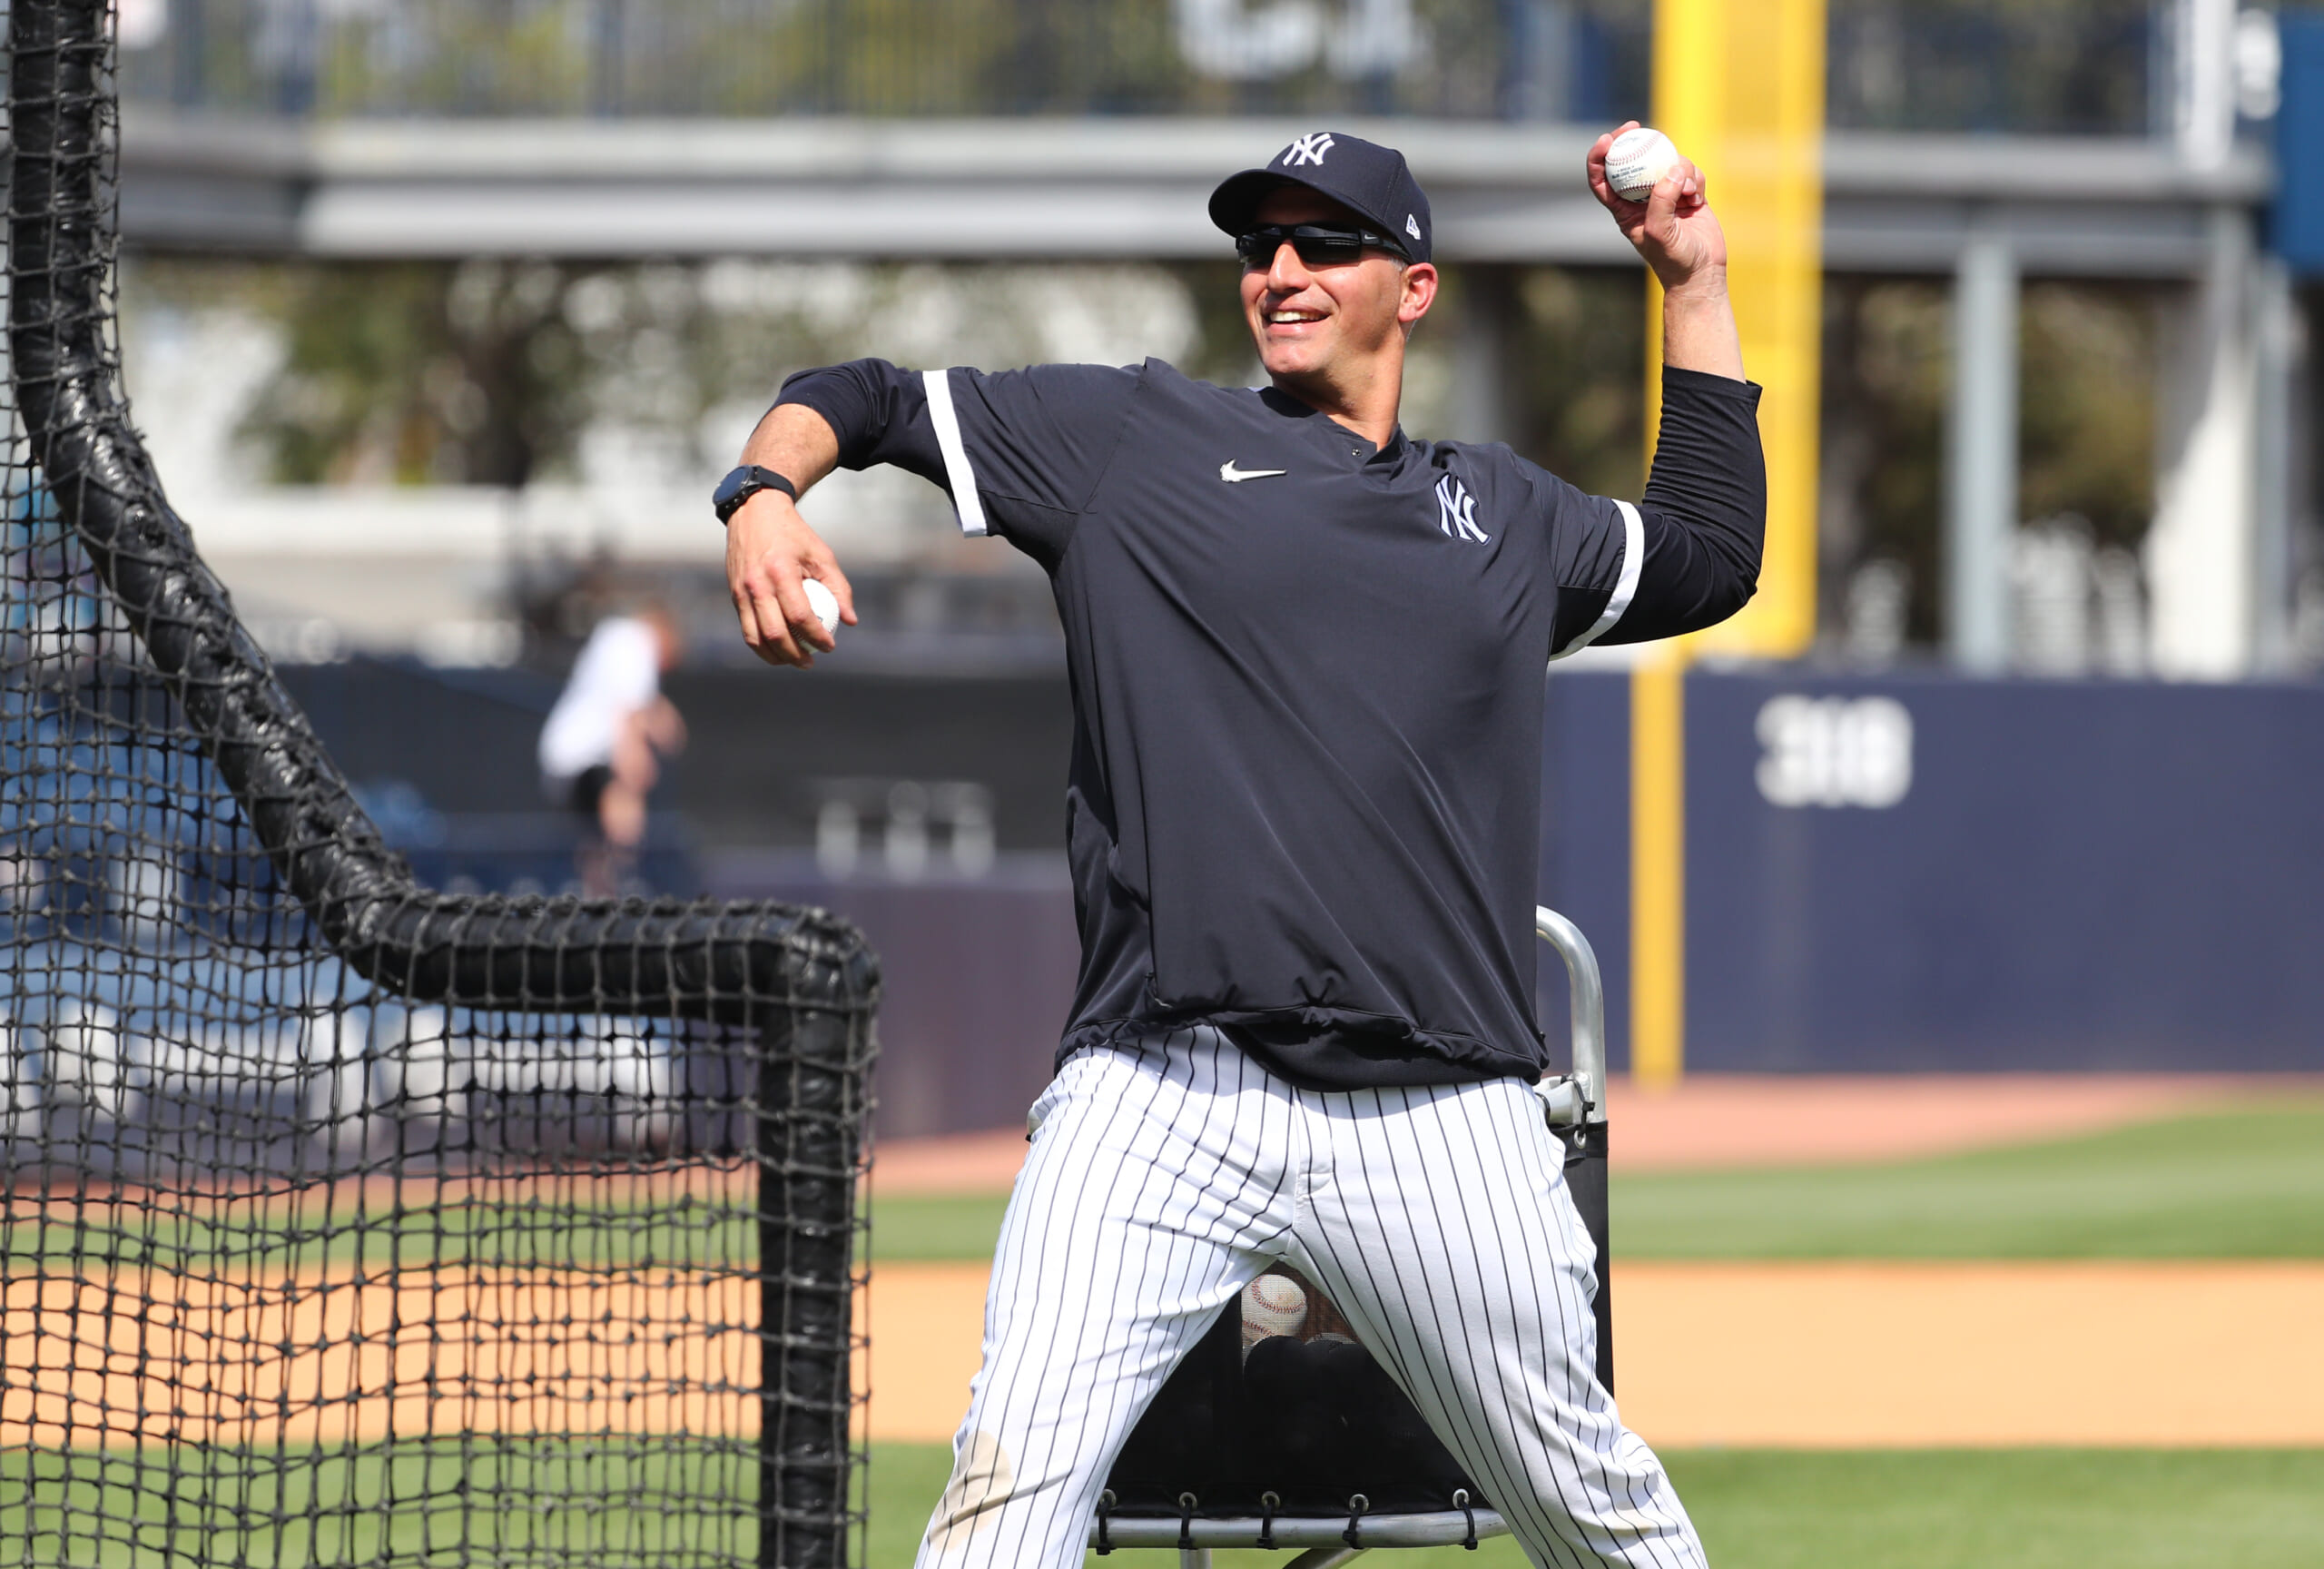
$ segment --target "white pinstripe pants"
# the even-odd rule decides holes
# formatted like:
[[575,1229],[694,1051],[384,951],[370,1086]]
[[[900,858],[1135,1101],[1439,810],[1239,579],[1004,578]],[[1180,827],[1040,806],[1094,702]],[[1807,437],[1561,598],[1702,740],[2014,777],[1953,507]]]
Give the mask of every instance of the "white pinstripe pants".
[[1561,1178],[1561,1152],[1530,1088],[1514,1080],[1427,1089],[1317,1092],[1289,1086],[1206,1027],[1072,1057],[1032,1109],[1033,1142],[1004,1219],[986,1307],[982,1362],[955,1446],[955,1467],[917,1559],[921,1569],[1070,1569],[1080,1564],[1098,1493],[1130,1430],[1175,1367],[1241,1288],[1274,1261],[1287,1262],[1323,1288],[1507,1519],[1536,1565],[1700,1569],[1705,1556],[1657,1456],[1624,1426],[1594,1374],[1593,1249]]

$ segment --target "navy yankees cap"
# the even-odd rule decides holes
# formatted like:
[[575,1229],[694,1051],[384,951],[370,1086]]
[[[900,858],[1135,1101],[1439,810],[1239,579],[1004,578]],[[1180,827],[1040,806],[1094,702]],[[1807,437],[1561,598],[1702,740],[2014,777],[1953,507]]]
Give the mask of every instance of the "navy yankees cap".
[[1286,185],[1305,185],[1343,204],[1403,244],[1413,262],[1431,261],[1433,231],[1428,202],[1399,151],[1349,135],[1320,130],[1295,139],[1263,168],[1245,170],[1226,179],[1214,192],[1207,206],[1216,226],[1231,235],[1240,235],[1254,227],[1256,210],[1268,192]]

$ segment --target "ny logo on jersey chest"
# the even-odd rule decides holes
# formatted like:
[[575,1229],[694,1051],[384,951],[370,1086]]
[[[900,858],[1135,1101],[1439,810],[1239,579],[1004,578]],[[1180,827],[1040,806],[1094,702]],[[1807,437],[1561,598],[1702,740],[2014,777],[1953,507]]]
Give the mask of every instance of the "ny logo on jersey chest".
[[1452,475],[1444,475],[1435,485],[1435,496],[1439,506],[1439,530],[1447,537],[1477,542],[1486,542],[1490,538],[1476,523],[1474,499],[1462,481]]

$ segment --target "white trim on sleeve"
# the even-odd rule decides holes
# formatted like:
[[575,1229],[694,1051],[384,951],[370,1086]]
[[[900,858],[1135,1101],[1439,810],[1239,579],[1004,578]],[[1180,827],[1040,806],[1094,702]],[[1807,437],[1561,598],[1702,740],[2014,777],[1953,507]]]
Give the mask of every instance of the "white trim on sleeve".
[[1613,503],[1624,519],[1624,542],[1621,566],[1616,585],[1600,617],[1585,633],[1551,656],[1552,660],[1567,656],[1587,646],[1618,623],[1634,598],[1640,577],[1644,550],[1642,518],[1633,504],[1617,499]]
[[946,475],[963,535],[980,538],[990,532],[971,466],[967,456],[949,383],[949,370],[938,369],[922,372],[931,419],[945,465]]

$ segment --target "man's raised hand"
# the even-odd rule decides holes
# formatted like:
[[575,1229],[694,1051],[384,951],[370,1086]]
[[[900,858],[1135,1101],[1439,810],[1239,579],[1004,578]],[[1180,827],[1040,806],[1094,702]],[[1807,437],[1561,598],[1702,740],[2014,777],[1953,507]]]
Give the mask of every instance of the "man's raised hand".
[[1722,230],[1708,204],[1706,181],[1699,169],[1682,154],[1664,172],[1644,201],[1629,201],[1613,191],[1606,176],[1606,159],[1616,136],[1638,124],[1633,121],[1596,139],[1585,161],[1589,185],[1663,286],[1663,354],[1666,366],[1739,380],[1745,377],[1739,333],[1728,292],[1728,253]]
[[1728,256],[1723,233],[1707,202],[1707,182],[1699,168],[1682,155],[1665,172],[1645,201],[1630,201],[1614,192],[1606,177],[1606,158],[1616,136],[1638,125],[1634,120],[1596,139],[1586,158],[1587,179],[1593,194],[1612,214],[1620,229],[1668,291],[1679,289],[1693,281],[1724,275]]

